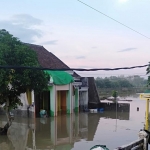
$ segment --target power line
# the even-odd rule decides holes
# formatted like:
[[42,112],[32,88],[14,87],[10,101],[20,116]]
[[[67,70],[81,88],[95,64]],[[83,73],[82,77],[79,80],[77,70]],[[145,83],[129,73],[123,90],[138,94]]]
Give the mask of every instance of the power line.
[[135,73],[131,74],[104,74],[96,73],[98,74],[88,73],[81,73],[79,74],[86,75],[93,75],[106,76],[122,76],[120,75],[129,76],[147,76],[147,74],[133,74]]
[[129,29],[145,37],[146,38],[150,39],[150,38],[143,34],[139,32],[124,24],[109,16],[100,11],[89,5],[79,0],[76,0],[79,2],[94,10],[108,18],[122,25],[123,26],[124,26]]
[[137,68],[141,68],[149,66],[150,65],[145,65],[137,66],[127,67],[113,68],[95,68],[91,69],[77,68],[61,68],[55,69],[40,67],[23,66],[4,66],[0,65],[0,69],[27,69],[40,70],[44,70],[59,71],[67,71],[71,70],[72,72],[72,70],[79,71],[96,71],[100,70],[107,71],[124,70]]

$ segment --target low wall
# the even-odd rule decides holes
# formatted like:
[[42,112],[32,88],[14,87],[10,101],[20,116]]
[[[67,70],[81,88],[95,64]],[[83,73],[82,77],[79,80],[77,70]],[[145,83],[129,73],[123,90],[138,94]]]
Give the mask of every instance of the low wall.
[[116,111],[116,107],[117,107],[117,111],[120,112],[129,112],[130,110],[130,104],[128,103],[116,103],[118,104],[114,103],[110,103],[106,102],[107,103],[101,103],[98,105],[94,103],[92,103],[88,106],[90,106],[89,109],[95,109],[100,108],[98,109],[103,108],[104,110],[105,111]]
[[116,111],[116,107],[117,107],[117,111],[120,112],[129,112],[130,110],[130,104],[128,103],[116,103],[118,104],[114,103],[100,103],[99,109],[100,108],[104,108],[105,111]]

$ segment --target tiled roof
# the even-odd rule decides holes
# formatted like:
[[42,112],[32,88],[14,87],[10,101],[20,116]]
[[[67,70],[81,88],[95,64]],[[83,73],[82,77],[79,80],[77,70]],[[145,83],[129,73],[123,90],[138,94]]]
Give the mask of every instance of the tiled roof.
[[[52,53],[46,50],[43,46],[32,44],[24,43],[27,45],[33,50],[37,53],[38,59],[39,62],[41,66],[45,68],[56,69],[61,69],[59,68],[64,69],[70,69],[68,66],[57,57]],[[77,77],[81,77],[76,73],[74,71],[74,75],[72,76]]]
[[45,68],[56,69],[62,68],[63,69],[69,69],[69,67],[65,64],[58,58],[53,54],[45,49],[43,46],[31,44],[27,44],[30,48],[36,52],[38,57],[38,60],[41,66]]

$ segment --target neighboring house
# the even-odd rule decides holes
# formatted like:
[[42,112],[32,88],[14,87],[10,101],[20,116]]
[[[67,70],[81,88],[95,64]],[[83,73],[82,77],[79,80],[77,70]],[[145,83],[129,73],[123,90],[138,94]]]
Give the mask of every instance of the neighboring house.
[[[72,111],[79,111],[79,99],[84,90],[81,86],[82,84],[82,80],[80,76],[72,70],[58,58],[53,54],[45,49],[43,46],[31,44],[25,44],[27,45],[33,50],[37,53],[38,60],[41,66],[41,67],[45,68],[54,69],[66,69],[66,71],[49,71],[50,79],[49,86],[49,90],[45,91],[40,94],[37,94],[33,92],[35,91],[30,92],[28,91],[20,97],[23,104],[24,105],[13,112],[16,114],[20,114],[21,116],[38,117],[39,115],[40,109],[43,109],[47,111],[48,115],[53,116],[57,116],[59,112],[64,112],[70,114],[74,112]],[[56,79],[53,77],[57,77],[56,76],[61,79],[64,80],[64,76],[70,77],[70,81],[65,84],[66,83],[56,83]],[[82,98],[84,102],[84,99],[88,102],[87,94],[85,94],[85,99],[83,95]],[[86,91],[87,93],[87,88]]]

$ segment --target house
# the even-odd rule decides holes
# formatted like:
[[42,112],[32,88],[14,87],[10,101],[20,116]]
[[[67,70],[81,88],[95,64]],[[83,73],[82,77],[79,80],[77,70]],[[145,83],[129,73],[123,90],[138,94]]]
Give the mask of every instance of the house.
[[[98,108],[100,102],[95,83],[94,82],[94,78],[92,77],[82,77],[72,70],[64,63],[57,57],[53,54],[45,49],[43,46],[25,43],[24,43],[37,53],[38,60],[40,65],[44,68],[55,69],[65,69],[65,71],[48,71],[49,73],[50,78],[49,85],[49,90],[41,92],[40,94],[34,93],[34,91],[31,92],[27,90],[26,93],[21,94],[20,97],[21,101],[23,104],[23,106],[19,106],[18,109],[16,109],[12,111],[15,115],[19,116],[30,117],[39,117],[40,115],[40,110],[43,109],[47,111],[48,116],[56,116],[60,113],[65,113],[70,114],[74,112],[74,111],[79,112],[79,110],[84,111],[85,111],[90,108],[92,109],[94,108]],[[69,78],[69,82],[65,83],[58,83],[55,81],[58,77],[60,80],[64,80],[64,76],[68,78]],[[1,111],[0,109],[0,113],[1,115]]]
[[[53,54],[45,49],[43,46],[31,44],[28,44],[24,43],[27,45],[33,50],[37,53],[38,60],[40,64],[43,68],[56,69],[65,69],[65,71],[48,71],[48,72],[50,76],[49,86],[49,90],[47,91],[42,92],[41,94],[37,94],[32,91],[33,92],[28,91],[24,94],[21,94],[20,98],[23,104],[23,106],[19,106],[18,109],[12,112],[18,115],[32,117],[39,117],[39,113],[41,109],[42,109],[46,110],[49,116],[56,116],[60,113],[65,113],[70,114],[74,112],[72,111],[79,111],[79,106],[81,103],[79,102],[79,98],[81,98],[81,93],[85,93],[80,91],[84,91],[82,87],[81,88],[82,82],[81,77],[76,73],[72,70],[71,71],[69,67]],[[70,80],[66,82],[68,83],[56,83],[57,78],[59,78],[59,80],[64,80],[66,77]],[[84,100],[85,98],[86,102],[86,105],[88,105],[88,94],[86,93],[87,94],[82,95],[82,99]],[[86,91],[87,93],[87,89],[86,87]]]

